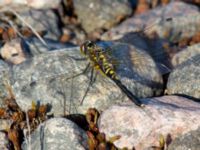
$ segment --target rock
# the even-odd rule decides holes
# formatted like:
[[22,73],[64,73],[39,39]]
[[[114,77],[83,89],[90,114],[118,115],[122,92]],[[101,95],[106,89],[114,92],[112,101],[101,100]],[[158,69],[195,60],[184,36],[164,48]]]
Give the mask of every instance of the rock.
[[180,51],[180,52],[173,56],[172,61],[173,62],[171,62],[174,67],[175,67],[185,62],[186,61],[190,60],[191,59],[197,55],[200,54],[200,44],[194,44],[196,45],[189,46],[186,48]]
[[65,43],[61,43],[56,40],[49,39],[47,38],[43,38],[43,39],[46,44],[45,46],[44,43],[42,41],[35,37],[30,37],[32,38],[28,38],[23,41],[23,47],[25,47],[27,55],[30,57],[34,57],[41,54],[46,53],[49,51],[53,51],[59,49],[65,49],[67,48],[74,47],[76,46],[72,44],[67,42]]
[[13,1],[8,0],[10,1],[5,0],[1,0],[3,1],[0,1],[0,6],[2,7],[9,6],[13,6],[13,8],[16,7],[21,7],[19,6],[26,5],[27,4],[27,0],[19,0],[21,1],[17,0],[11,0]]
[[[175,36],[177,41],[178,38],[185,37],[182,35],[188,35],[195,34],[198,30],[199,32],[199,27],[200,17],[198,7],[184,3],[185,2],[172,2],[165,6],[159,7],[158,7],[147,12],[143,14],[134,16],[128,19],[119,25],[113,28],[104,34],[101,38],[103,40],[116,40],[121,38],[128,33],[137,31],[144,30],[146,34],[151,34],[152,32],[156,32],[160,37],[161,38],[168,38],[168,40],[174,40]],[[187,17],[182,15],[183,13],[188,15]],[[179,37],[177,37],[177,34],[179,34]],[[172,21],[171,19],[167,18],[172,18]],[[169,35],[166,37],[164,36]],[[180,34],[181,31],[181,36]]]
[[48,33],[44,36],[47,38],[54,39],[54,40],[58,40],[61,35],[61,30],[58,25],[59,21],[58,17],[56,15],[53,10],[49,9],[45,10],[40,10],[28,9],[21,12],[19,12],[19,14],[21,18],[24,22],[20,21],[22,20],[17,20],[19,21],[17,22],[23,26],[27,26],[23,23],[25,22],[30,26],[36,31],[39,32],[44,31]]
[[9,85],[10,81],[10,68],[8,64],[1,60],[0,61],[0,107],[4,106],[4,102],[3,100],[9,96],[9,93],[7,89],[6,84]]
[[3,0],[1,1],[0,2],[0,6],[3,7],[8,6],[12,6],[12,10],[14,8],[19,10],[19,8],[24,7],[31,7],[37,9],[42,9],[53,8],[57,8],[61,0],[41,0],[43,1],[39,0],[14,0],[10,1],[12,0]]
[[180,150],[199,150],[200,144],[200,138],[199,140],[200,134],[200,126],[197,130],[191,131],[190,132],[183,135],[174,139],[170,145],[169,144],[168,150],[175,150],[173,149]]
[[[197,54],[197,55],[190,58],[190,57],[181,64],[179,65],[170,73],[167,84],[167,94],[178,94],[192,97],[198,99],[196,100],[200,100],[200,60],[200,54]],[[181,55],[184,56],[184,55],[185,54]]]
[[21,45],[21,40],[19,39],[13,39],[13,40],[6,42],[0,50],[1,55],[4,60],[12,64],[19,64],[26,60],[26,58],[25,54],[23,50],[23,47]]
[[62,118],[53,118],[39,125],[39,126],[31,135],[31,143],[27,144],[26,142],[23,143],[22,148],[24,150],[29,150],[28,145],[32,149],[38,150],[42,149],[49,150],[53,150],[57,149],[62,150],[72,150],[70,149],[77,150],[83,150],[87,148],[87,136],[85,132],[81,129],[74,123],[69,120]]
[[9,148],[7,147],[9,143],[9,142],[7,138],[5,133],[1,132],[0,133],[0,149],[3,150],[9,150]]
[[79,0],[74,0],[73,2],[75,9],[75,11],[82,26],[88,34],[89,33],[96,30],[94,29],[109,29],[117,23],[123,18],[131,14],[132,13],[132,9],[130,3],[129,4],[128,0],[104,0],[100,1],[90,0],[85,1]]
[[143,0],[139,0],[141,1],[138,1],[137,6],[135,12],[135,14],[140,14],[145,12],[149,10],[150,8],[150,7],[147,1]]
[[146,107],[142,109],[137,107],[134,105],[126,104],[113,106],[108,109],[101,115],[98,123],[100,131],[105,133],[107,138],[119,135],[122,137],[113,143],[120,148],[126,147],[130,149],[133,147],[138,150],[140,150],[154,146],[159,146],[159,141],[161,134],[165,139],[170,137],[172,140],[181,135],[197,129],[200,125],[199,114],[200,116],[200,104],[196,102],[190,100],[186,98],[175,96],[154,97],[156,98],[143,99],[143,101],[146,105]]
[[7,129],[11,126],[12,122],[11,120],[5,119],[0,119],[0,131],[6,130]]
[[58,8],[58,7],[61,2],[61,0],[41,0],[43,1],[39,0],[27,0],[27,5],[30,7],[37,9],[45,9],[54,8]]
[[175,43],[185,38],[189,38],[195,35],[199,32],[200,32],[199,26],[198,26],[200,22],[200,15],[195,12],[192,13],[187,15],[183,17],[182,15],[180,16],[175,16],[168,19],[160,20],[161,21],[157,24],[155,24],[154,30],[153,28],[151,29],[155,31],[160,38],[168,39],[171,42]]
[[[79,47],[73,47],[75,48],[70,48],[60,51],[56,51],[37,56],[23,63],[12,68],[12,85],[16,100],[20,107],[24,110],[28,110],[31,106],[32,100],[44,104],[48,103],[52,105],[52,112],[57,116],[70,113],[85,113],[89,107],[94,107],[100,110],[104,110],[110,106],[117,103],[128,100],[128,99],[115,84],[114,82],[102,75],[97,71],[92,73],[91,66],[86,73],[82,73],[86,68],[88,62],[80,53]],[[113,56],[117,61],[116,72],[117,72],[122,83],[134,94],[139,97],[148,97],[161,94],[163,90],[162,78],[154,62],[148,54],[127,44],[110,42],[106,43],[102,43],[99,45],[109,46],[111,47]],[[135,56],[143,56],[141,61]],[[90,86],[91,78],[93,73],[93,82]]]
[[1,59],[0,60],[0,69],[1,73],[4,71],[9,70],[9,65]]

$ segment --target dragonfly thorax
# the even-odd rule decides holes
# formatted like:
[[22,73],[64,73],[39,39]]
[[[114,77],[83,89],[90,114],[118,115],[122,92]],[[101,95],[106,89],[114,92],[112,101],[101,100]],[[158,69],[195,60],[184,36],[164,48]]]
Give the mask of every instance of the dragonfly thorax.
[[104,74],[110,77],[111,78],[117,78],[116,75],[116,73],[114,69],[114,65],[110,62],[104,50],[93,42],[89,41],[84,42],[81,46],[81,48],[80,48],[82,53],[87,57],[95,68],[99,70]]

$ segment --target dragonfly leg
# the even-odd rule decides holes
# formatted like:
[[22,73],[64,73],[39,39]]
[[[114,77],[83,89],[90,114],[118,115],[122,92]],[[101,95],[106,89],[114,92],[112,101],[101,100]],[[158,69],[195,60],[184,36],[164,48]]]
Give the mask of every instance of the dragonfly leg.
[[[70,97],[69,110],[66,110],[66,107],[67,103],[66,105],[66,100],[64,97],[64,113],[62,114],[66,115],[66,111],[70,114],[75,112],[78,112],[76,107],[75,106],[74,102],[73,101],[74,87],[74,78],[75,78],[83,74],[84,74],[90,70],[89,65],[90,67],[90,63],[88,63],[84,70],[80,73],[72,76],[71,78],[70,76],[71,82],[71,90],[70,88],[71,92]],[[69,79],[68,77],[67,81]]]
[[87,87],[86,91],[81,101],[80,100],[80,105],[82,105],[84,100],[88,93],[90,89],[90,88],[95,81],[96,79],[97,74],[96,73],[94,77],[94,69],[92,68],[91,70],[91,74],[88,86]]

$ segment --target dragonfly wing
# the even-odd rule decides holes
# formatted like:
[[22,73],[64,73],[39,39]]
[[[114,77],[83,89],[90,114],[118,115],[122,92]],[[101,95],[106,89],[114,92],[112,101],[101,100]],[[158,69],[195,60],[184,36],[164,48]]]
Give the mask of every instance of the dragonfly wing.
[[[131,45],[117,42],[113,42],[111,47],[113,51],[113,52],[112,56],[116,59],[121,61],[123,63],[121,63],[117,66],[116,67],[116,71],[119,76],[120,76],[121,80],[134,82],[135,85],[131,88],[136,88],[138,91],[137,87],[137,84],[145,85],[149,88],[157,88],[161,90],[162,88],[162,76],[159,71],[156,65],[150,55],[144,51],[138,49]],[[145,89],[145,87],[142,88]]]
[[[154,62],[158,68],[161,74],[165,74],[171,72],[171,68],[170,61],[167,57],[167,55],[163,52],[161,51],[164,51],[164,47],[163,49],[162,46],[153,51],[149,50],[151,49],[149,47],[148,50],[144,49],[145,45],[145,43],[144,43],[140,45],[144,45],[142,47],[133,45],[134,48],[135,46],[134,50],[131,50],[129,56],[132,61],[133,64],[137,66],[137,64],[141,64],[144,66],[152,63],[153,60]],[[121,64],[125,64],[128,65],[128,59],[125,57],[117,57],[114,55],[112,54],[116,53],[115,50],[116,48],[112,45],[115,45],[116,42],[113,42],[107,41],[102,43],[98,45],[103,46],[104,46],[104,54],[107,56],[109,56],[109,61],[113,63],[116,68]],[[142,38],[144,39],[140,39],[140,41],[146,41],[146,39]],[[123,46],[124,42],[118,42],[119,40],[117,42],[117,43],[121,43]],[[147,59],[147,55],[152,58]],[[139,43],[137,41],[136,39],[136,43]],[[150,51],[150,52],[146,52],[146,51]],[[126,44],[127,42],[127,41],[125,42]],[[139,41],[139,36],[138,39]],[[146,46],[147,48],[147,43]],[[131,43],[130,45],[132,45]],[[107,51],[108,49],[108,53]],[[149,53],[151,52],[151,54]],[[153,67],[155,67],[154,65]],[[150,68],[152,68],[151,66]],[[123,47],[122,48],[123,50]]]

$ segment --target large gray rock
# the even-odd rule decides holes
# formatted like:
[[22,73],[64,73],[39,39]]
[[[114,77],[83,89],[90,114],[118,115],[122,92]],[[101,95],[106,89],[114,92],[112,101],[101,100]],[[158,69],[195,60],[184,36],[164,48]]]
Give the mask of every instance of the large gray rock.
[[[129,100],[128,99],[115,84],[114,82],[102,75],[98,71],[93,73],[93,80],[96,75],[96,81],[91,85],[88,84],[91,80],[91,68],[84,75],[83,72],[89,62],[80,55],[79,47],[72,48],[61,51],[55,51],[50,53],[46,53],[33,58],[22,64],[13,67],[12,72],[12,85],[16,98],[16,100],[22,109],[26,110],[31,107],[31,101],[37,101],[44,104],[48,103],[52,105],[52,112],[56,115],[63,115],[63,113],[85,113],[88,108],[94,107],[100,110],[103,110],[116,103]],[[134,48],[134,47],[127,44],[119,43],[102,43],[103,46],[110,45],[114,56],[118,62],[117,69],[116,71],[123,84],[134,94],[139,97],[148,97],[161,94],[163,87],[162,78],[154,62],[148,54],[143,51]],[[83,99],[83,104],[80,103]],[[89,90],[87,90],[89,86]]]
[[95,29],[99,29],[103,28],[104,29],[108,29],[110,28],[117,23],[123,18],[126,16],[131,14],[132,10],[131,6],[128,1],[128,0],[89,0],[85,1],[81,0],[74,0],[73,2],[75,9],[75,11],[77,15],[80,22],[87,33],[89,33],[95,30]]
[[169,144],[168,150],[199,150],[200,146],[200,127],[196,130],[194,130],[181,136],[174,139],[170,145]]
[[159,146],[159,141],[162,134],[166,142],[169,137],[173,139],[185,133],[187,133],[200,127],[200,121],[199,117],[200,113],[200,103],[195,102],[185,98],[176,96],[166,96],[162,97],[157,97],[149,99],[143,99],[143,102],[147,105],[142,109],[137,107],[133,105],[127,104],[113,106],[108,109],[101,115],[98,123],[100,131],[106,133],[107,138],[119,135],[122,137],[113,143],[120,148],[126,147],[130,149],[134,147],[138,150],[148,149],[153,146]]
[[[87,147],[87,137],[86,132],[81,129],[74,123],[69,120],[62,118],[53,118],[39,125],[39,126],[31,135],[31,143],[24,142],[22,146],[22,150],[29,150],[29,148],[36,150],[56,150],[54,149],[61,150],[85,150]],[[29,138],[27,136],[27,142]]]
[[[200,53],[192,57],[189,57],[189,54],[187,59],[188,60],[186,60],[175,68],[170,74],[168,79],[167,88],[167,93],[170,94],[178,94],[192,97],[198,99],[196,100],[200,100]],[[183,55],[184,58],[184,53],[182,53]]]

